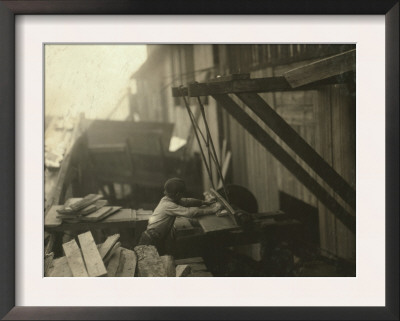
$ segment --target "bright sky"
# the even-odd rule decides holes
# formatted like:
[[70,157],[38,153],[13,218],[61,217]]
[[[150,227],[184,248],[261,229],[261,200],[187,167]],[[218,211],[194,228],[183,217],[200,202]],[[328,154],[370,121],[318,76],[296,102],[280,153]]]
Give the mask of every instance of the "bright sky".
[[74,116],[81,112],[85,113],[86,118],[105,118],[119,105],[117,116],[123,119],[128,114],[128,101],[126,97],[129,87],[135,92],[135,84],[130,81],[130,77],[141,65],[147,59],[146,45],[45,45],[45,115]]

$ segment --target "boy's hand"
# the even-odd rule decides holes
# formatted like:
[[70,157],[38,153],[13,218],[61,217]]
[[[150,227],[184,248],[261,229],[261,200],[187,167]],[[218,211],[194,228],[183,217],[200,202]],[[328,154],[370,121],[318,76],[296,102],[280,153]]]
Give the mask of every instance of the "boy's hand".
[[215,212],[215,213],[219,211],[222,207],[222,206],[219,202],[215,202],[212,207],[212,208]]
[[217,201],[214,199],[206,201],[202,201],[202,205],[210,206],[211,205],[215,203]]

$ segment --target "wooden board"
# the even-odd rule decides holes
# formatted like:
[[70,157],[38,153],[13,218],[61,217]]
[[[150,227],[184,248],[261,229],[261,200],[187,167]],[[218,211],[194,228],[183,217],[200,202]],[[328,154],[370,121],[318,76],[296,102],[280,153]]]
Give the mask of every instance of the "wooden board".
[[191,269],[189,265],[177,265],[176,268],[176,277],[184,277],[188,276],[191,272]]
[[176,275],[174,258],[172,256],[168,255],[165,255],[160,257],[164,265],[166,271],[167,277],[175,277]]
[[105,267],[92,235],[90,231],[79,235],[78,237],[81,248],[86,266],[89,277],[98,277],[106,275],[107,271]]
[[118,268],[116,273],[116,277],[134,277],[135,275],[136,268],[137,262],[137,257],[135,252],[124,248],[121,248],[121,253],[120,264]]
[[116,234],[109,236],[106,240],[101,246],[99,250],[100,255],[102,259],[110,252],[113,247],[117,242],[120,237],[120,234]]
[[121,246],[121,243],[119,242],[117,242],[111,249],[108,254],[104,257],[103,261],[107,264],[114,254],[115,253],[116,253]]
[[115,277],[120,263],[121,255],[121,250],[123,250],[119,247],[118,247],[111,257],[107,265],[107,276],[110,277]]
[[205,233],[227,230],[232,230],[240,228],[232,221],[232,220],[230,216],[205,215],[205,216],[198,217],[198,221],[200,225]]
[[193,257],[191,258],[187,258],[176,260],[175,259],[175,264],[178,265],[185,265],[190,264],[203,263],[204,261],[202,257]]
[[140,245],[136,246],[134,250],[137,256],[138,262],[138,277],[166,277],[167,275],[164,265],[155,247],[154,246]]
[[83,259],[81,253],[81,251],[78,246],[75,240],[72,240],[68,242],[63,244],[63,248],[67,258],[68,264],[71,270],[74,277],[86,277],[88,276]]
[[114,207],[110,207],[106,206],[108,207],[104,207],[86,216],[80,218],[80,220],[90,222],[94,222],[102,220],[114,214],[122,208],[118,206]]
[[45,276],[52,277],[72,277],[73,275],[68,263],[67,258],[68,257],[64,256],[53,260],[52,265],[52,266],[49,270],[47,275]]

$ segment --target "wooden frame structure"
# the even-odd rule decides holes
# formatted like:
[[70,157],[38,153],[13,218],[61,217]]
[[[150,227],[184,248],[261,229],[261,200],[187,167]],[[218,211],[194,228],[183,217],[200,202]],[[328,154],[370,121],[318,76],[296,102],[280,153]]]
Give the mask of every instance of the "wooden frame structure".
[[354,82],[355,74],[355,49],[341,54],[326,58],[296,69],[289,71],[280,77],[274,77],[251,79],[248,74],[233,75],[226,77],[222,77],[206,83],[194,83],[182,88],[172,88],[172,96],[177,97],[184,95],[191,97],[212,96],[219,104],[223,108],[279,161],[312,193],[351,231],[355,234],[356,226],[356,218],[343,206],[314,178],[267,132],[241,107],[228,94],[234,94],[255,114],[327,184],[332,188],[334,192],[354,210],[356,209],[356,191],[268,104],[258,93],[280,91],[303,90],[315,89],[323,85],[328,85]]

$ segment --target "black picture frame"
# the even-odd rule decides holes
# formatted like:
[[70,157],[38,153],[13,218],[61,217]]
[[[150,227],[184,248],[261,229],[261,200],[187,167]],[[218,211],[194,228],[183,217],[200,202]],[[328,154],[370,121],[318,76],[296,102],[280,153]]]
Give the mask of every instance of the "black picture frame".
[[[399,320],[399,204],[398,200],[399,190],[399,9],[399,0],[263,0],[245,1],[235,0],[203,1],[167,0],[57,0],[0,0],[0,103],[1,109],[0,126],[1,130],[0,141],[3,155],[0,159],[0,252],[2,256],[0,267],[0,316],[6,319],[52,320],[63,319],[127,320],[150,319],[193,319],[272,320]],[[15,191],[15,73],[15,16],[20,14],[323,14],[362,14],[385,15],[386,49],[386,307],[213,307],[15,307],[15,236]]]

